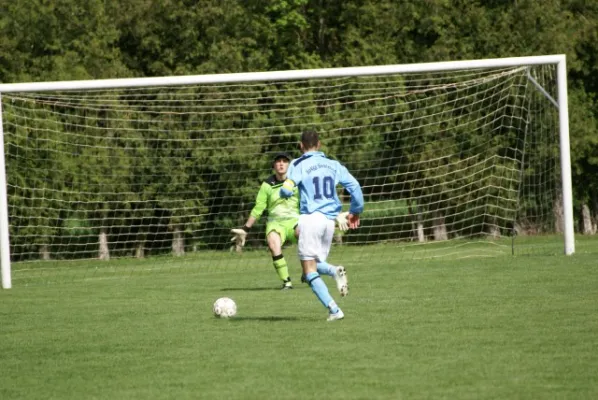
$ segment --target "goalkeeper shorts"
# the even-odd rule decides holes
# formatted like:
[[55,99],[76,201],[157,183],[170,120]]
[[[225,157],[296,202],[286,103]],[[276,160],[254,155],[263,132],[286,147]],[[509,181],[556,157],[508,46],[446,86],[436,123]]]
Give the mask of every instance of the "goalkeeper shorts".
[[284,219],[286,220],[269,221],[266,226],[266,237],[273,231],[277,232],[281,239],[281,244],[285,244],[285,242],[293,243],[297,243],[297,239],[295,235],[295,228],[298,222],[297,219]]

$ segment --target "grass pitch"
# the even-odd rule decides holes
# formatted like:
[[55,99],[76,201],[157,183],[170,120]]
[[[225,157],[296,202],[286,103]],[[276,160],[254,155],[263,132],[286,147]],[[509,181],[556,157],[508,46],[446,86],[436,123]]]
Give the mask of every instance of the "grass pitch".
[[[501,256],[486,258],[443,257],[428,261],[405,256],[404,250],[389,247],[361,248],[336,251],[329,261],[347,265],[351,294],[341,300],[331,279],[324,278],[347,319],[327,324],[326,312],[306,285],[298,284],[299,268],[293,250],[286,250],[297,289],[281,292],[267,253],[257,252],[241,255],[224,254],[217,264],[196,255],[184,259],[72,263],[62,266],[57,274],[43,262],[45,283],[28,285],[28,273],[42,266],[16,266],[14,288],[0,292],[0,399],[283,399],[598,399],[598,242],[580,237],[576,256]],[[215,319],[210,312],[214,299],[225,296],[231,297],[238,303],[238,316],[230,320]],[[67,276],[80,273],[80,268],[86,269],[85,279],[68,281]],[[64,283],[51,282],[58,275]]]

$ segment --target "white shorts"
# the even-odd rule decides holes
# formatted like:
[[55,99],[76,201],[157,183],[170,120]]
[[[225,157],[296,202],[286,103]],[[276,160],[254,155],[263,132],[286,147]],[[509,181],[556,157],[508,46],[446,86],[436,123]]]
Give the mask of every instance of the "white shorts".
[[316,212],[312,214],[301,214],[298,221],[299,232],[298,249],[298,253],[300,260],[310,260],[325,261],[329,253],[334,234],[335,226],[334,220],[330,220],[323,214]]

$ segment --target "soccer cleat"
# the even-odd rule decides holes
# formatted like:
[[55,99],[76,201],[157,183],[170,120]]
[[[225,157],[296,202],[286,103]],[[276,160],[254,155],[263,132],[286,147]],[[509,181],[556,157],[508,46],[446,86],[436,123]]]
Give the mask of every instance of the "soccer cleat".
[[329,322],[337,320],[340,320],[344,318],[344,314],[340,308],[339,308],[338,312],[334,313],[330,313],[327,319],[328,323]]
[[281,290],[286,290],[293,289],[293,286],[291,281],[287,281],[282,284]]
[[338,290],[342,297],[343,297],[347,296],[348,292],[348,282],[347,275],[345,267],[341,266],[337,266],[334,277],[336,284]]

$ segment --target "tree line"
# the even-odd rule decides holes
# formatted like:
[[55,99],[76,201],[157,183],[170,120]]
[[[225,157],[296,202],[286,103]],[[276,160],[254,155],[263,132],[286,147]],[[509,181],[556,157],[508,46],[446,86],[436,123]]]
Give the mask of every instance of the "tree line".
[[[408,63],[565,53],[568,57],[569,103],[575,206],[579,232],[595,232],[595,220],[598,209],[598,141],[596,120],[598,5],[582,1],[533,0],[472,2],[440,0],[386,1],[204,1],[135,0],[127,2],[92,0],[29,1],[0,3],[0,82],[16,82],[159,76]],[[114,143],[113,150],[98,146],[76,156],[77,165],[87,165],[89,176],[103,176],[102,182],[73,182],[86,174],[60,179],[80,188],[81,203],[93,204],[93,210],[86,210],[86,218],[108,228],[113,237],[123,228],[132,212],[149,225],[166,227],[169,237],[154,232],[154,241],[174,242],[171,237],[184,236],[186,229],[207,230],[234,225],[237,218],[222,211],[238,207],[239,198],[250,207],[257,177],[267,171],[267,163],[251,155],[231,154],[227,163],[219,159],[218,164],[257,172],[232,185],[206,187],[203,182],[184,179],[190,177],[227,176],[227,169],[210,170],[212,153],[183,145],[172,149],[173,158],[164,157],[161,139],[135,147],[129,136],[126,145],[116,135],[102,139]],[[42,230],[61,230],[25,223],[35,217],[79,221],[71,215],[60,215],[57,208],[31,205],[31,210],[42,210],[39,216],[22,216],[24,225],[38,238],[57,233]],[[291,141],[290,131],[259,139],[259,144],[247,133],[233,139],[264,152]],[[372,143],[389,143],[390,137],[365,137],[352,162],[359,169],[359,157],[371,161]],[[109,175],[114,175],[111,191],[129,193],[132,198],[112,202],[98,191]],[[330,154],[340,153],[347,144],[341,133],[330,142]],[[39,173],[22,179],[45,181],[50,173],[43,165],[32,166]],[[135,232],[133,228],[125,233],[136,243],[144,243],[151,232]],[[377,158],[386,161],[398,145],[378,148]],[[269,121],[245,121],[245,127],[261,124],[280,126],[271,113]],[[294,117],[309,125],[319,110]],[[57,161],[66,172],[76,161],[63,156]],[[434,193],[418,193],[432,203],[438,203]],[[167,169],[179,171],[177,180],[163,173]],[[169,194],[190,194],[176,197],[178,204],[169,204]],[[84,248],[97,241],[97,235],[80,243]],[[209,204],[201,198],[222,198],[218,205]],[[219,146],[226,146],[231,137],[215,139]],[[120,178],[128,172],[137,179],[132,183]],[[183,153],[193,154],[195,164],[190,166]],[[216,128],[220,121],[195,121]],[[372,199],[382,199],[385,194],[371,192]],[[360,177],[377,187],[371,175]],[[135,128],[143,128],[143,118],[137,118]],[[129,160],[125,165],[114,165],[116,159]],[[176,159],[181,165],[159,165]],[[164,133],[173,122],[164,119]],[[191,208],[196,210],[191,217],[182,210]],[[433,154],[437,149],[431,148],[420,154]],[[162,157],[152,157],[159,147]],[[132,191],[133,186],[144,187],[142,191]],[[376,165],[381,172],[389,165]],[[153,177],[146,183],[138,177]],[[39,198],[34,193],[21,198]],[[122,211],[125,203],[133,210]],[[462,216],[467,210],[452,211]],[[207,222],[205,215],[216,216]],[[409,194],[420,189],[408,188]],[[354,113],[368,113],[363,108]]]

